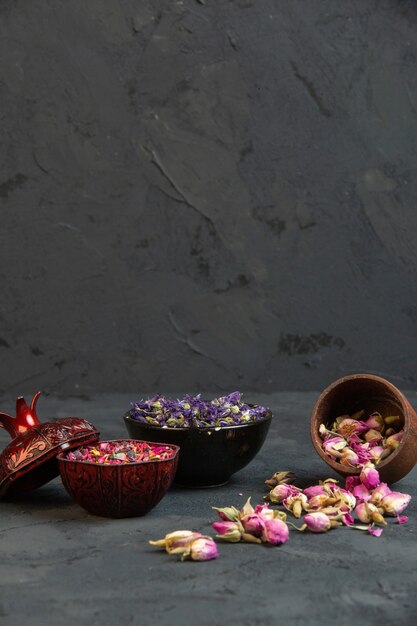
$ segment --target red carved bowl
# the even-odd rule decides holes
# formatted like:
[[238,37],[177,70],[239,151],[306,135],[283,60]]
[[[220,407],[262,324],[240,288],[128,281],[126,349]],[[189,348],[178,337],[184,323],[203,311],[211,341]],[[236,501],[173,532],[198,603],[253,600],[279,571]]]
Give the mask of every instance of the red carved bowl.
[[[90,513],[104,517],[119,518],[142,516],[149,512],[163,497],[173,482],[178,463],[179,446],[168,445],[174,452],[173,457],[169,459],[119,465],[99,464],[83,461],[66,459],[66,453],[62,453],[57,456],[61,477],[64,485],[69,494],[86,510]],[[112,443],[131,443],[129,439],[113,440]]]

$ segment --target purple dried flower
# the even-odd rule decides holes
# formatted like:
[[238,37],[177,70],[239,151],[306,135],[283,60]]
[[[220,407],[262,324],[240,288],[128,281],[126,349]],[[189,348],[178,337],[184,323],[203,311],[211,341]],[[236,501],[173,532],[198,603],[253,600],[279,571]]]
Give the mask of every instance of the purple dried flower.
[[171,400],[160,395],[155,396],[147,400],[142,400],[133,404],[130,413],[130,417],[140,422],[155,426],[175,428],[186,428],[190,427],[207,428],[238,425],[262,419],[268,414],[268,408],[261,406],[251,406],[243,402],[241,398],[241,393],[236,391],[228,395],[209,401],[202,400],[200,394],[196,396],[186,395],[181,399]]

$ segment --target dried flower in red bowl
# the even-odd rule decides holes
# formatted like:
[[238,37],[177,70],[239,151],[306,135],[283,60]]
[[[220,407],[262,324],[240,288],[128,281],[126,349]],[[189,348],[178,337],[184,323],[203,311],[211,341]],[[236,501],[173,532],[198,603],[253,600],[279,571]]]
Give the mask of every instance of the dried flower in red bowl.
[[62,453],[57,457],[62,480],[69,494],[84,508],[90,513],[106,517],[120,518],[144,515],[160,501],[171,485],[177,469],[179,446],[125,439],[105,442],[67,453]]
[[164,460],[172,458],[176,452],[172,447],[165,445],[154,444],[143,441],[110,441],[108,442],[101,442],[97,444],[77,449],[66,454],[67,459],[73,461],[82,461],[91,463],[115,465],[121,465],[129,463],[142,463],[150,461]]

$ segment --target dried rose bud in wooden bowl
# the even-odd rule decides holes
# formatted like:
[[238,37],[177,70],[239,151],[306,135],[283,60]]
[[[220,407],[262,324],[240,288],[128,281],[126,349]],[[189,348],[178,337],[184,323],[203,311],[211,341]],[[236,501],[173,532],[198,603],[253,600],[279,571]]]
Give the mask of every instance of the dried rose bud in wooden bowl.
[[417,415],[404,395],[390,382],[380,377],[368,374],[355,374],[337,380],[324,390],[314,407],[311,418],[311,436],[314,447],[323,460],[338,473],[344,476],[359,474],[364,464],[370,462],[377,466],[382,480],[391,483],[399,480],[412,470],[417,461]]

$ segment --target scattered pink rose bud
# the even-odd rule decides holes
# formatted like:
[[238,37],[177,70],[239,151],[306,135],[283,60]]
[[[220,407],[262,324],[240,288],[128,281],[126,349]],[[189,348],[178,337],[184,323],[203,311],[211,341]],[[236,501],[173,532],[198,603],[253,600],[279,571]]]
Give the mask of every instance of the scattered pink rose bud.
[[[241,511],[237,511],[238,517],[237,521],[225,520],[213,523],[212,527],[219,532],[219,537],[231,542],[236,542],[240,541],[254,543],[258,543],[267,542],[276,545],[283,543],[288,540],[289,534],[288,527],[285,522],[286,518],[286,512],[271,509],[267,503],[253,507],[248,500]],[[220,516],[224,515],[225,509],[213,507]],[[236,511],[235,507],[230,507],[226,510],[230,516],[230,511]],[[297,491],[297,497],[301,491]]]
[[331,527],[331,520],[323,513],[318,511],[316,512],[308,513],[303,518],[305,523],[310,531],[315,533],[319,533],[328,531]]
[[283,504],[286,509],[292,512],[295,518],[300,518],[303,511],[308,504],[307,497],[302,493],[292,496],[290,496],[283,501]]
[[408,505],[411,499],[410,495],[397,492],[392,492],[382,498],[380,506],[388,516],[397,516],[403,512]]
[[262,515],[254,514],[252,515],[241,518],[241,523],[246,533],[248,533],[256,537],[260,537],[264,529],[265,523],[265,519]]
[[379,473],[375,468],[373,464],[367,463],[362,469],[360,475],[360,479],[362,484],[366,487],[371,490],[375,488],[379,485],[380,481]]
[[269,504],[265,502],[265,504],[255,506],[254,513],[261,516],[266,519],[272,519],[275,517],[276,511],[270,508]]
[[333,519],[338,519],[342,516],[340,515],[345,513],[348,511],[343,511],[341,507],[337,505],[333,506],[326,506],[319,511],[325,514],[330,518]]
[[388,487],[387,483],[380,483],[379,486],[372,491],[370,501],[378,507],[384,497],[391,493],[391,489]]
[[341,502],[342,508],[345,508],[345,512],[351,511],[355,508],[356,504],[356,498],[354,494],[347,490],[341,488],[337,486],[334,490],[334,496]]
[[214,522],[212,525],[213,529],[217,532],[219,537],[229,542],[240,542],[243,532],[242,526],[239,522],[223,521],[221,522]]
[[189,557],[190,558],[195,561],[205,561],[215,559],[219,556],[217,547],[215,541],[211,537],[205,536],[201,536],[201,537],[194,539],[191,543],[189,555],[187,554],[185,558]]
[[268,543],[275,545],[279,545],[285,543],[289,538],[289,530],[287,524],[279,519],[266,519],[264,525],[262,536],[262,540]]
[[155,546],[165,548],[166,552],[170,554],[182,553],[186,551],[193,540],[197,538],[202,537],[201,533],[185,530],[178,530],[168,534],[162,539],[154,541],[149,541],[149,544]]
[[306,510],[311,511],[320,509],[326,506],[331,506],[337,502],[337,498],[331,496],[327,493],[321,495],[317,495],[310,498],[307,503],[304,504],[303,508]]
[[300,489],[292,485],[284,484],[279,484],[273,488],[265,498],[265,499],[269,499],[271,503],[280,504],[285,499],[292,495],[295,495],[300,492]]
[[364,502],[357,505],[355,509],[355,513],[359,520],[365,523],[376,523],[384,525],[388,524],[383,517],[376,506],[371,503]]
[[327,493],[323,485],[319,484],[321,485],[315,485],[308,487],[307,488],[303,490],[304,495],[309,499],[315,496],[320,495],[326,495]]
[[295,474],[290,471],[280,471],[282,472],[277,472],[273,474],[271,478],[265,481],[265,484],[270,487],[274,487],[281,484],[286,484],[294,482],[295,478]]

